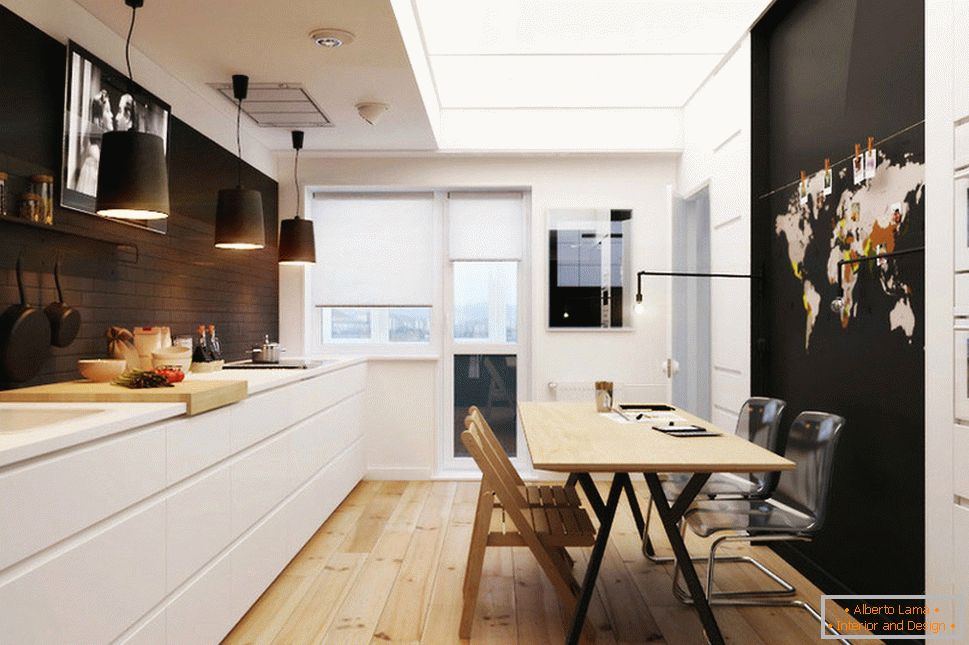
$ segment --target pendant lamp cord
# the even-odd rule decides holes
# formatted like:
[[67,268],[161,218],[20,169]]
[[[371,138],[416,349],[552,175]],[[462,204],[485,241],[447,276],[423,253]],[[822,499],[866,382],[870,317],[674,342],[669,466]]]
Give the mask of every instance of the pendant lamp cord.
[[294,181],[296,189],[297,205],[295,219],[301,219],[301,198],[298,175],[299,148],[297,148],[295,152],[294,175]]
[[126,39],[125,52],[125,58],[127,67],[129,84],[129,93],[133,92],[134,83],[130,55],[130,48],[136,16],[137,7],[132,5],[131,19]]
[[237,122],[236,126],[237,134],[237,147],[238,151],[237,160],[237,186],[241,188],[242,184],[241,178],[242,176],[242,162],[241,139],[241,110],[242,100],[240,97],[237,101]]

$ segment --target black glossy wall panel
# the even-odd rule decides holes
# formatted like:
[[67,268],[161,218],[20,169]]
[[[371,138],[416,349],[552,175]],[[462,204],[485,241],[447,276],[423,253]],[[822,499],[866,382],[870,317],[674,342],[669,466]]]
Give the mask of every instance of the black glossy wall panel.
[[[781,0],[754,28],[752,38],[752,264],[765,274],[763,290],[752,290],[752,337],[762,339],[751,363],[754,392],[787,399],[786,425],[800,410],[819,409],[845,415],[847,423],[836,463],[832,505],[827,525],[815,543],[777,548],[827,593],[918,594],[923,589],[924,515],[924,276],[923,257],[917,254],[892,266],[893,276],[912,288],[904,299],[914,314],[915,328],[909,335],[889,324],[893,301],[883,295],[877,271],[864,270],[855,285],[859,308],[844,329],[828,305],[837,292],[823,268],[835,247],[831,232],[842,212],[827,204],[818,218],[802,220],[811,237],[803,265],[812,268],[820,299],[809,350],[805,350],[806,306],[794,277],[786,241],[776,230],[777,215],[787,210],[801,170],[815,174],[829,157],[835,166],[835,197],[856,191],[845,164],[836,164],[870,135],[879,140],[891,137],[882,150],[894,164],[924,163],[923,109],[923,3],[917,0]],[[907,219],[896,235],[900,249],[920,246],[924,239],[924,200],[933,198],[917,180],[891,201],[905,202]]]

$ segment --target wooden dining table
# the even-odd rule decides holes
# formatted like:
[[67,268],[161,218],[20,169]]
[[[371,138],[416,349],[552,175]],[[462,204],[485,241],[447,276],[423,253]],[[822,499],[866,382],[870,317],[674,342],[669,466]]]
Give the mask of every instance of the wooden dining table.
[[[568,485],[581,485],[599,522],[599,528],[578,597],[566,642],[571,645],[578,643],[620,499],[626,495],[640,535],[647,539],[643,516],[629,476],[634,473],[642,473],[708,639],[714,645],[721,645],[724,641],[679,530],[679,522],[711,474],[786,471],[796,467],[793,462],[731,433],[717,429],[713,424],[678,408],[638,421],[625,419],[617,413],[598,413],[591,402],[523,402],[518,405],[522,429],[535,469],[568,473]],[[717,433],[711,437],[674,437],[654,429],[653,425],[668,425],[670,415]],[[688,473],[692,475],[679,496],[671,503],[664,492],[660,478],[660,473]],[[603,500],[591,476],[595,473],[612,473],[612,479],[607,498]]]

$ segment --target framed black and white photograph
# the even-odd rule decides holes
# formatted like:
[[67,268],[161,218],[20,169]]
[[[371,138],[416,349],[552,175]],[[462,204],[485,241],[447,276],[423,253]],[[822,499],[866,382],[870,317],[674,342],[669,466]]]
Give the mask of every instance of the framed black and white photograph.
[[[135,130],[158,135],[164,140],[167,154],[170,116],[170,106],[137,84],[130,83],[127,76],[116,70],[71,41],[68,48],[61,201],[63,207],[95,215],[95,203],[102,136],[105,132]],[[128,220],[123,222],[161,233],[166,233],[167,219],[153,220]]]

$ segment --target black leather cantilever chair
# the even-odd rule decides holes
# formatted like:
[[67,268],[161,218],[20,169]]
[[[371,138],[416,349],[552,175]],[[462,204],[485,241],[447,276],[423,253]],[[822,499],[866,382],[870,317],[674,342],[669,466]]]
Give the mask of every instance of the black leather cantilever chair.
[[[701,537],[715,537],[710,550],[705,592],[711,605],[772,606],[790,606],[803,608],[821,622],[821,616],[815,608],[802,600],[769,598],[767,593],[743,599],[726,599],[727,594],[713,591],[716,554],[719,547],[730,542],[762,543],[784,541],[810,541],[823,528],[829,501],[836,447],[845,423],[845,419],[831,413],[803,411],[794,421],[787,438],[785,456],[797,463],[794,470],[781,473],[774,494],[766,499],[699,500],[684,515],[683,532],[688,528]],[[679,586],[677,574],[673,582],[675,595],[681,600],[690,603],[690,597]],[[832,633],[841,636],[837,631],[827,628]]]
[[[760,446],[779,454],[783,454],[780,426],[782,414],[787,402],[780,399],[763,397],[752,397],[743,404],[738,418],[736,434]],[[768,473],[750,473],[747,477],[731,474],[713,474],[701,490],[697,499],[763,499],[770,496],[778,482],[778,472]],[[768,593],[777,595],[790,595],[795,593],[794,587],[762,563],[750,556],[728,556],[720,558],[719,562],[747,562],[756,567],[781,587]],[[673,473],[664,476],[663,487],[668,499],[673,503],[689,480],[689,474]],[[648,537],[648,527],[653,507],[651,503],[647,508],[646,531],[643,542],[643,554],[652,561],[660,563],[673,562],[673,557],[656,555]],[[761,595],[762,591],[733,591],[728,594],[736,598],[751,595]],[[707,556],[697,556],[693,561],[705,561]]]

